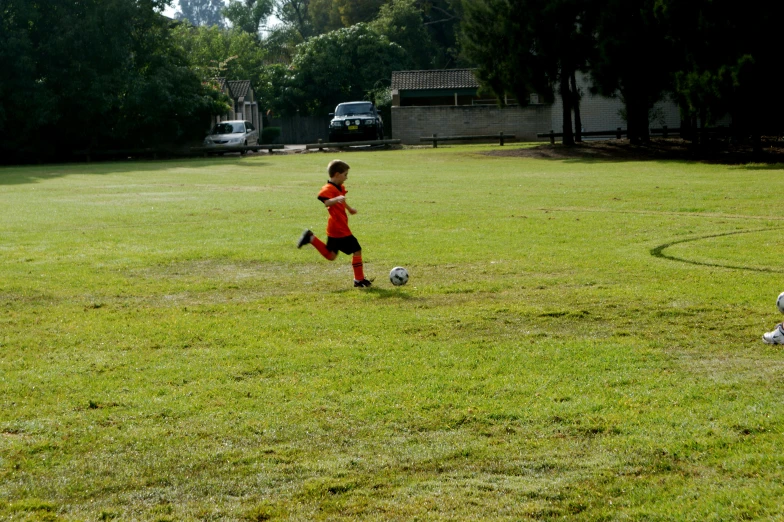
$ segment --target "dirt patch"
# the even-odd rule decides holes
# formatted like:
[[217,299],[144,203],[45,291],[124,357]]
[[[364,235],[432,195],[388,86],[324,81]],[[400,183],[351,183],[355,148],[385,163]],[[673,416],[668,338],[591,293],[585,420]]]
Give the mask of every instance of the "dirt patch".
[[670,139],[654,138],[646,145],[633,145],[627,139],[616,140],[588,141],[572,146],[565,146],[560,143],[552,144],[548,143],[533,147],[490,151],[485,153],[492,156],[521,157],[539,159],[570,160],[637,161],[654,160],[688,160],[727,164],[763,163],[768,164],[784,163],[784,141],[773,138],[763,141],[762,151],[755,153],[750,145],[731,145],[719,143],[696,147],[691,142],[681,139]]

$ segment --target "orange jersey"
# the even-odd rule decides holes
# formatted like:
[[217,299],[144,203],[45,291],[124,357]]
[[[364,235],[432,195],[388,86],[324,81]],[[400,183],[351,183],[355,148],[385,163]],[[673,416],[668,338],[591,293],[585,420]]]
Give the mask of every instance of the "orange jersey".
[[[352,235],[348,225],[348,218],[345,203],[341,202],[328,207],[329,217],[326,230],[329,237],[338,238],[346,237]],[[321,190],[318,195],[318,199],[323,202],[341,195],[345,195],[347,191],[344,185],[337,186],[329,181]]]

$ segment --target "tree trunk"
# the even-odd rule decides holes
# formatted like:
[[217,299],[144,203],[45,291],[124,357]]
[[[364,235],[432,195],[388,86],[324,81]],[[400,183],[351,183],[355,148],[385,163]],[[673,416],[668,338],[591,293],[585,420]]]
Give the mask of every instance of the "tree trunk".
[[575,142],[582,142],[582,138],[581,134],[582,130],[580,107],[580,95],[577,88],[575,71],[573,71],[570,77],[571,85],[571,89],[573,97],[573,105],[575,132]]
[[639,99],[632,94],[632,96],[624,95],[624,99],[627,113],[627,127],[628,137],[631,143],[637,145],[649,142],[649,135],[648,108],[643,99]]
[[563,131],[562,144],[569,146],[575,145],[572,127],[572,120],[571,116],[572,110],[572,99],[571,90],[569,85],[570,71],[562,65],[560,80],[559,93],[563,103]]

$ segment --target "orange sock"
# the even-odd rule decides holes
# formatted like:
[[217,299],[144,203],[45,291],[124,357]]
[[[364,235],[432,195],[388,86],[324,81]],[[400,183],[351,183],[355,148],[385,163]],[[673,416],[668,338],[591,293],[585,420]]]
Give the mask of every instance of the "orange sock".
[[352,264],[354,272],[354,280],[360,281],[364,279],[363,263],[361,255],[354,255],[352,259]]
[[325,244],[314,235],[311,238],[310,242],[317,250],[322,256],[329,260],[335,259],[331,256],[331,252],[328,251]]

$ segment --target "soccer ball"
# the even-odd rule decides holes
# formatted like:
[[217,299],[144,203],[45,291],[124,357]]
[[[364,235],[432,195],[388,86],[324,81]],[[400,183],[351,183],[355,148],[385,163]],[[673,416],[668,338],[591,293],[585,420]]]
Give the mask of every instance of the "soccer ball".
[[778,297],[776,303],[776,305],[778,309],[781,313],[784,313],[784,292],[782,292]]
[[390,271],[389,278],[391,283],[396,286],[400,286],[405,285],[408,281],[409,275],[406,269],[402,267],[395,267]]

